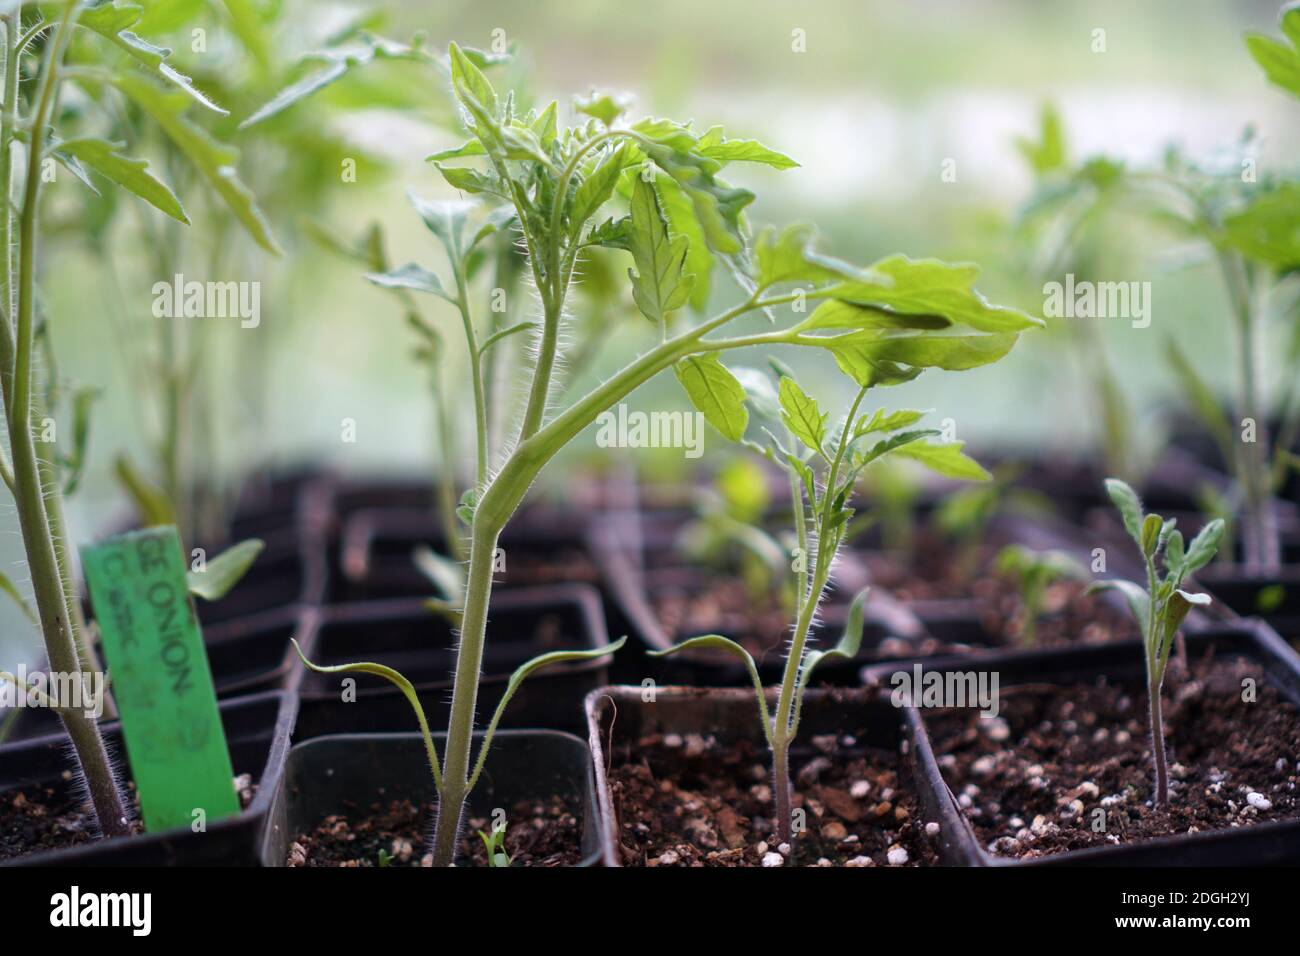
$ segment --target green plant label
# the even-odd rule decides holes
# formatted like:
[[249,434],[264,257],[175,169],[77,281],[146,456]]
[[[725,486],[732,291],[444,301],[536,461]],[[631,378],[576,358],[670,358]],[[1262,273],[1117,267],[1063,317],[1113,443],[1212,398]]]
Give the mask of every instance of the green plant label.
[[156,831],[185,826],[196,828],[239,812],[232,767],[201,632],[189,594],[179,537],[175,526],[159,526],[117,536],[81,550],[84,570],[99,629],[146,830]]

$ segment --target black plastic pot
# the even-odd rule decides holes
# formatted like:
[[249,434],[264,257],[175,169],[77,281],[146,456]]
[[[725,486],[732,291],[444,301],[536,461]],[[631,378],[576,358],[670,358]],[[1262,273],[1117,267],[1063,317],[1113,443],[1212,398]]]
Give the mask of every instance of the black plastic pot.
[[1247,573],[1240,565],[1215,564],[1198,573],[1197,580],[1232,613],[1243,617],[1260,616],[1284,638],[1293,643],[1300,643],[1300,564],[1288,564],[1276,575],[1265,576]]
[[222,600],[211,603],[196,600],[196,609],[200,621],[205,628],[285,608],[319,605],[324,599],[327,585],[326,557],[320,541],[315,534],[301,534],[297,528],[288,528],[266,538],[266,547],[244,578]]
[[[397,668],[416,688],[432,726],[446,725],[457,639],[448,620],[428,610],[420,600],[402,599],[335,606],[322,611],[313,662],[324,666],[369,660]],[[494,592],[492,599],[478,700],[479,715],[490,715],[515,668],[534,656],[551,650],[600,648],[610,644],[598,595],[590,586],[570,585]],[[366,674],[329,675],[307,672],[301,683],[302,711],[298,725],[298,741],[325,734],[406,731],[415,727],[415,716],[405,697],[389,681]],[[596,660],[555,665],[530,676],[517,691],[503,719],[504,726],[531,726],[573,730],[582,728],[581,700],[585,693],[606,681],[607,660]],[[355,679],[356,701],[343,701],[343,679]]]
[[[593,525],[590,547],[601,573],[614,616],[646,650],[662,650],[693,634],[672,635],[655,613],[653,595],[660,593],[691,595],[705,591],[719,577],[709,570],[685,565],[674,544],[681,514],[674,512],[669,515],[655,514],[639,518],[613,514]],[[686,651],[663,659],[631,654],[615,665],[624,680],[654,679],[657,683],[720,686],[747,686],[751,682],[743,665],[724,652]],[[873,588],[867,599],[861,659],[856,662],[829,662],[818,670],[818,680],[834,686],[855,686],[860,663],[882,657],[881,644],[891,638],[906,641],[925,636],[919,620],[881,588]],[[847,617],[848,599],[865,582],[861,571],[847,558],[837,562],[834,584],[819,614],[818,632],[836,641]],[[765,681],[778,679],[784,664],[781,654],[774,651],[757,661]],[[740,641],[753,635],[732,633],[722,626],[721,635]]]
[[[87,843],[64,849],[35,853],[4,862],[7,866],[166,866],[170,865],[243,866],[259,864],[262,832],[275,795],[279,792],[297,708],[295,697],[283,692],[270,692],[227,700],[219,705],[235,774],[250,774],[258,789],[249,807],[233,817],[211,822],[204,833],[183,829]],[[52,787],[61,793],[80,786],[79,782],[64,776],[72,766],[65,737],[57,735],[6,748],[0,763],[0,801],[4,801],[8,790],[35,785]],[[123,753],[120,731],[116,723],[104,726],[105,739],[112,752]]]
[[[753,689],[656,686],[652,703],[644,699],[645,689],[638,686],[610,686],[591,692],[585,700],[589,743],[594,764],[601,823],[601,851],[604,865],[616,867],[624,865],[619,849],[619,831],[635,821],[621,821],[608,776],[613,746],[649,735],[705,733],[722,743],[748,741],[762,747],[762,736]],[[866,732],[867,736],[858,738],[865,746],[896,750],[907,756],[924,819],[941,824],[935,846],[943,863],[963,863],[969,854],[957,842],[964,837],[965,823],[942,817],[938,794],[943,793],[937,767],[920,765],[910,756],[915,750],[901,709],[892,706],[885,695],[860,689],[810,689],[804,698],[799,735],[790,751],[795,768],[813,754],[809,742],[816,735]],[[775,702],[776,688],[769,691],[769,702]],[[930,775],[926,783],[919,776]]]
[[[312,830],[327,816],[344,813],[401,795],[420,805],[434,801],[435,791],[422,737],[417,733],[392,734],[347,734],[321,737],[295,745],[290,752],[282,787],[274,799],[260,852],[264,866],[284,866],[296,835]],[[599,825],[589,749],[577,736],[549,730],[507,730],[496,733],[480,782],[468,799],[467,815],[489,816],[495,807],[508,808],[521,800],[560,794],[581,811],[583,867],[599,862]],[[445,734],[434,734],[438,751],[445,754]],[[475,749],[482,744],[482,734],[475,734]]]
[[[340,546],[341,571],[332,595],[345,602],[406,597],[425,597],[431,593],[431,582],[416,568],[412,555],[417,546],[428,546],[445,555],[447,548],[440,523],[428,508],[360,508],[342,523]],[[563,583],[597,584],[598,576],[586,548],[586,514],[572,510],[536,504],[521,511],[502,534],[500,542],[505,566],[496,578],[497,586],[534,586]]]
[[[1112,866],[1224,866],[1265,865],[1300,861],[1300,819],[1156,838],[1142,842],[1069,851],[1027,860],[998,857],[985,849],[965,819],[942,776],[927,730],[924,711],[908,706],[905,713],[916,745],[914,756],[923,769],[920,777],[936,788],[935,798],[945,831],[954,834],[960,862],[981,867],[1085,865]],[[1000,690],[1030,684],[1063,685],[1105,677],[1114,680],[1142,680],[1145,650],[1135,641],[1057,649],[1029,650],[988,656],[978,661],[977,670],[998,673]],[[1263,677],[1291,701],[1300,705],[1300,658],[1269,628],[1259,621],[1245,621],[1186,635],[1188,655],[1193,659],[1211,652],[1216,656],[1242,657],[1258,663]],[[899,664],[876,664],[863,669],[862,678],[866,687],[887,692]],[[971,658],[956,656],[933,658],[919,662],[923,673],[972,670]]]
[[[296,694],[304,669],[289,641],[295,638],[309,657],[313,653],[319,609],[307,607],[286,607],[250,617],[239,618],[204,629],[205,645],[217,695],[221,699],[270,690],[285,690]],[[52,710],[29,707],[19,714],[7,739],[0,747],[0,753],[17,743],[62,733],[61,724]]]

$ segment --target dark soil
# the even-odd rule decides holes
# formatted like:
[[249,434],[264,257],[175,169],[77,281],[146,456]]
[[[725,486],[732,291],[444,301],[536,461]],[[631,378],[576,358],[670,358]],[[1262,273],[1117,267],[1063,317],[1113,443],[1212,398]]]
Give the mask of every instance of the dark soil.
[[[290,847],[287,865],[319,867],[432,866],[432,860],[425,847],[436,814],[433,803],[418,806],[409,800],[393,800],[386,804],[372,804],[363,811],[351,807],[347,813],[329,816],[310,833],[299,835]],[[581,861],[582,823],[564,797],[555,796],[516,803],[506,821],[505,847],[514,866],[543,867],[573,866]],[[490,832],[491,819],[469,816],[460,845],[460,857],[474,866],[487,866],[486,848],[478,832]]]
[[[1001,717],[989,720],[970,712],[929,714],[924,717],[942,771],[982,844],[996,855],[1028,858],[1088,847],[1134,842],[1167,835],[1220,829],[1300,816],[1300,713],[1272,687],[1263,683],[1261,667],[1239,659],[1219,661],[1193,660],[1191,679],[1167,679],[1163,699],[1171,794],[1170,808],[1161,811],[1152,806],[1153,774],[1145,683],[1099,681],[1060,687],[1029,685],[1003,691]],[[1242,701],[1242,680],[1248,676],[1257,680],[1257,701]],[[1093,832],[1096,809],[1105,809],[1105,832]]]
[[[703,634],[721,634],[739,642],[760,664],[768,652],[780,653],[789,637],[793,621],[793,610],[786,606],[778,594],[771,591],[756,594],[739,578],[715,576],[701,570],[699,577],[701,582],[689,587],[656,587],[650,595],[652,610],[668,635],[675,641]],[[716,659],[734,665],[735,658],[719,654]]]
[[[1015,646],[1025,643],[1024,630],[1025,620],[1019,590],[1013,578],[993,571],[994,560],[1006,541],[993,540],[980,544],[975,552],[962,553],[945,544],[932,534],[919,534],[915,549],[909,557],[895,552],[869,551],[859,553],[873,581],[903,602],[964,600],[976,602],[981,628],[997,646]],[[1087,581],[1061,580],[1047,587],[1033,642],[1036,646],[1058,646],[1082,642],[1092,643],[1135,638],[1138,630],[1126,612],[1094,595],[1085,595]]]
[[[97,825],[89,802],[73,784],[74,774],[66,770],[59,785],[35,785],[7,791],[0,795],[0,860],[12,859],[34,852],[67,848],[92,841],[98,837]],[[235,778],[242,808],[246,809],[255,797],[257,787],[246,774]],[[134,784],[129,782],[127,789],[133,813],[138,817],[138,801]],[[134,832],[144,832],[138,818],[133,824]]]
[[781,855],[773,833],[770,758],[766,748],[747,741],[725,747],[713,739],[690,734],[683,738],[655,734],[630,743],[615,743],[610,777],[623,862],[630,866],[760,866],[781,856],[785,865],[867,866],[936,864],[937,854],[920,818],[917,797],[899,753],[882,749],[864,749],[851,737],[813,737],[811,750],[791,759],[796,773],[794,806],[806,811],[806,830],[796,838],[792,852]]

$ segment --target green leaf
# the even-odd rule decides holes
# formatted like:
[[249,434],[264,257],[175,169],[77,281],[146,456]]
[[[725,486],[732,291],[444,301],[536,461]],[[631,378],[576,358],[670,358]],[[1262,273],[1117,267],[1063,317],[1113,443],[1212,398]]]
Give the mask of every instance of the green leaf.
[[781,417],[784,424],[797,439],[813,452],[824,455],[823,446],[829,413],[823,413],[815,400],[806,394],[794,380],[788,377],[781,377],[778,394],[782,412]]
[[866,331],[828,337],[805,336],[797,340],[799,344],[820,346],[830,350],[841,369],[861,386],[890,385],[912,380],[925,368],[933,367],[948,370],[966,370],[993,363],[1004,357],[1015,344],[1016,336],[1012,334],[990,335],[960,335],[894,334],[890,332]]
[[975,461],[963,453],[964,441],[946,443],[912,443],[897,449],[896,453],[917,461],[936,473],[952,478],[965,480],[986,481],[991,480],[992,475]]
[[633,295],[638,307],[645,316],[655,323],[665,322],[668,314],[686,304],[689,297],[692,278],[683,272],[688,243],[684,236],[671,237],[654,186],[638,176],[635,180],[631,205],[631,229],[629,235],[630,250],[635,261],[635,269],[628,269],[633,285]]
[[398,688],[413,708],[424,743],[434,778],[435,790],[442,792],[442,774],[436,750],[418,694],[411,682],[395,669],[373,662],[359,662],[340,665],[316,665],[306,658],[296,640],[291,638],[291,642],[300,659],[307,668],[317,673],[327,674],[348,673],[366,673],[386,679]]
[[381,273],[366,273],[365,278],[375,284],[385,288],[404,288],[433,294],[453,304],[457,299],[445,289],[435,274],[413,263],[409,263],[396,269]]
[[235,168],[239,153],[233,148],[217,142],[206,132],[182,116],[186,98],[158,88],[155,84],[137,76],[122,75],[113,77],[112,83],[149,115],[195,167],[254,239],[267,251],[279,255],[281,251],[252,193],[238,178]]
[[883,409],[878,409],[869,417],[863,416],[854,427],[854,437],[877,432],[890,432],[913,425],[924,417],[925,412],[914,410],[898,410],[891,412],[887,412]]
[[472,791],[484,766],[489,749],[499,722],[513,696],[527,677],[538,670],[558,664],[594,660],[614,654],[625,645],[628,638],[624,636],[606,645],[588,650],[563,650],[542,654],[520,665],[511,675],[496,709],[486,729],[476,762],[467,785],[467,792]]
[[1162,677],[1172,644],[1177,633],[1192,608],[1196,606],[1204,607],[1211,604],[1210,595],[1203,593],[1190,593],[1180,589],[1175,589],[1166,603],[1161,621],[1163,629],[1160,646],[1157,652],[1157,681]]
[[628,158],[629,150],[626,144],[603,156],[595,167],[588,172],[575,191],[570,216],[571,231],[576,235],[587,222],[611,196]]
[[870,272],[814,251],[814,230],[808,225],[795,224],[778,231],[773,227],[764,227],[755,240],[754,251],[758,269],[757,285],[760,290],[785,282],[872,281],[887,284],[891,281],[887,277],[873,276]]
[[748,190],[730,187],[716,179],[715,174],[718,164],[710,159],[676,151],[669,147],[651,144],[643,148],[652,161],[678,184],[688,199],[708,245],[715,253],[726,255],[739,253],[745,248],[741,219],[744,208],[754,200],[754,194]]
[[1119,479],[1111,478],[1105,480],[1105,487],[1108,495],[1120,513],[1125,528],[1136,543],[1142,547],[1142,534],[1143,510],[1139,496],[1128,484]]
[[1209,564],[1216,555],[1225,530],[1224,519],[1216,518],[1205,525],[1193,539],[1187,547],[1186,555],[1182,566],[1185,574],[1191,574]]
[[[668,220],[671,234],[685,237],[688,243],[685,272],[693,277],[689,302],[694,309],[701,311],[707,308],[711,287],[711,278],[716,260],[696,215],[692,202],[680,186],[671,177],[659,177],[655,184],[658,192],[662,210]],[[630,219],[624,220],[630,224]]]
[[730,371],[743,387],[748,402],[758,416],[770,422],[778,421],[782,415],[777,391],[768,375],[757,369],[746,367],[732,367]]
[[1300,96],[1300,4],[1293,2],[1283,7],[1279,16],[1279,23],[1283,33],[1290,42],[1290,46],[1276,39],[1257,33],[1249,33],[1245,38],[1247,47],[1252,56],[1263,69],[1271,82],[1295,94]]
[[172,51],[146,41],[128,29],[141,19],[145,9],[137,4],[110,0],[84,7],[77,20],[77,25],[95,32],[108,39],[135,59],[184,92],[189,98],[210,110],[228,116],[228,111],[215,104],[194,86],[192,80],[165,63]]
[[190,222],[181,204],[169,187],[148,172],[148,162],[123,155],[120,151],[123,145],[96,138],[80,138],[59,142],[57,151],[73,157],[144,200],[167,215],[188,225]]
[[220,601],[242,579],[265,547],[264,541],[257,539],[247,539],[227,549],[207,562],[204,571],[187,571],[187,582],[190,593],[208,602]]
[[1257,196],[1243,209],[1225,218],[1223,225],[1224,242],[1250,258],[1282,270],[1300,268],[1300,183],[1285,183],[1277,188]]
[[698,141],[695,152],[723,164],[736,161],[758,163],[782,170],[797,167],[801,165],[788,156],[770,148],[755,140],[749,139],[725,139],[722,126],[713,126]]
[[131,498],[136,506],[142,524],[147,527],[177,523],[174,507],[163,491],[140,475],[128,458],[124,455],[119,455],[115,461],[114,470],[115,476]]
[[806,655],[800,680],[800,688],[807,687],[813,671],[822,662],[828,660],[839,660],[852,661],[859,652],[863,636],[864,624],[864,606],[871,588],[863,588],[855,597],[850,607],[843,632],[835,647],[824,651],[815,649]]
[[413,563],[425,578],[433,584],[442,597],[452,602],[460,602],[463,598],[465,579],[464,569],[460,563],[448,557],[437,553],[427,545],[419,545],[412,552]]
[[1144,518],[1140,531],[1140,546],[1144,555],[1149,558],[1153,557],[1158,549],[1161,533],[1164,527],[1164,521],[1159,515],[1149,514]]
[[1067,161],[1065,141],[1059,114],[1051,104],[1043,105],[1040,116],[1039,138],[1037,142],[1022,138],[1016,141],[1017,148],[1029,163],[1035,174],[1039,176],[1064,170]]
[[476,106],[493,118],[498,114],[498,98],[491,84],[482,72],[456,43],[452,42],[449,46],[450,67],[454,91],[459,99],[477,116]]
[[951,264],[934,259],[913,260],[901,254],[878,261],[869,267],[872,273],[881,274],[892,280],[888,286],[873,282],[847,282],[828,291],[835,298],[856,304],[884,306],[902,314],[939,316],[981,332],[999,333],[1016,332],[1044,325],[1043,321],[1018,310],[990,304],[973,286],[980,269],[972,264]]
[[876,306],[856,304],[837,299],[830,299],[821,303],[797,328],[802,332],[829,329],[853,329],[862,330],[885,329],[923,330],[940,330],[952,327],[952,321],[941,315],[904,314]]
[[720,361],[714,352],[685,358],[674,365],[674,371],[692,403],[715,429],[732,441],[741,441],[748,423],[748,412],[745,406],[746,393],[738,380]]
[[597,94],[594,90],[588,98],[575,100],[574,107],[579,112],[597,119],[607,127],[611,127],[616,119],[627,111],[629,104],[626,97],[618,97],[607,94]]
[[1106,590],[1115,590],[1120,592],[1138,624],[1144,639],[1148,633],[1149,625],[1149,598],[1145,589],[1133,582],[1121,579],[1111,579],[1092,583],[1086,590],[1085,594],[1091,594]]
[[473,139],[466,142],[457,147],[437,152],[426,157],[426,162],[437,163],[452,159],[486,156],[486,150],[479,140]]

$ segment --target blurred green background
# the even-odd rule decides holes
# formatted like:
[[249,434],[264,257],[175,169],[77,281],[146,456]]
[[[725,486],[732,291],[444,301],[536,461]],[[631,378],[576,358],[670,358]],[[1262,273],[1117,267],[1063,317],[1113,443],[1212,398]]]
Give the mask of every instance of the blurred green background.
[[[754,223],[814,221],[834,255],[864,263],[893,252],[976,261],[985,269],[979,287],[995,300],[1041,312],[1041,280],[1029,275],[1008,227],[1033,182],[1014,140],[1036,135],[1039,109],[1050,101],[1061,110],[1071,159],[1101,153],[1139,165],[1154,163],[1171,142],[1200,157],[1236,140],[1249,123],[1261,134],[1260,170],[1292,163],[1300,143],[1300,105],[1267,84],[1241,41],[1247,29],[1276,33],[1275,0],[1046,3],[1029,0],[780,3],[773,0],[673,0],[634,5],[611,0],[391,2],[382,33],[403,41],[422,30],[431,46],[517,44],[519,61],[493,77],[499,88],[527,74],[534,101],[568,103],[594,88],[634,96],[633,115],[665,115],[759,139],[802,163],[783,173],[752,166],[727,172],[760,196],[750,212]],[[409,357],[414,340],[389,296],[362,280],[359,271],[298,235],[279,260],[253,251],[239,255],[236,279],[263,282],[261,326],[242,330],[234,320],[203,320],[220,399],[211,426],[224,468],[233,475],[251,464],[325,462],[350,470],[428,470],[433,457],[427,375]],[[120,314],[143,328],[153,321],[150,269],[106,261],[72,241],[49,244],[41,276],[65,378],[102,387],[85,486],[69,503],[74,540],[89,541],[126,517],[126,504],[110,475],[118,450],[146,459],[158,425],[133,397],[140,368],[127,361]],[[431,241],[403,197],[408,187],[428,196],[451,195],[424,155],[460,142],[443,83],[429,70],[386,64],[373,75],[346,78],[331,93],[338,130],[361,161],[358,182],[327,181],[308,205],[272,225],[284,236],[308,218],[350,241],[374,218],[386,223],[392,261],[439,265]],[[1096,401],[1082,385],[1068,338],[1052,330],[1028,336],[1006,363],[967,374],[934,373],[878,396],[887,405],[932,408],[975,447],[1034,443],[1069,449],[1091,442]],[[1153,323],[1141,331],[1120,320],[1106,326],[1110,355],[1142,427],[1152,428],[1172,382],[1159,357],[1164,335],[1177,334],[1205,374],[1226,393],[1230,356],[1222,293],[1209,269],[1169,265],[1167,244],[1117,224],[1117,279],[1153,282]],[[0,605],[0,664],[31,656],[37,637],[16,611]],[[5,502],[0,560],[21,588],[28,589],[13,507]],[[647,408],[685,407],[677,384],[663,376],[636,394],[631,405]],[[615,337],[601,354],[606,365],[653,340],[645,323]],[[258,152],[256,128],[240,141],[245,178],[258,162],[294,162]],[[423,111],[385,108],[384,85],[429,104]],[[813,378],[811,390],[834,405],[841,382],[828,373]],[[201,17],[217,44],[228,29],[215,5]],[[314,19],[345,15],[331,3],[305,4]],[[455,318],[449,306],[429,306],[455,340]],[[61,191],[84,188],[67,176],[51,190],[56,209]],[[597,450],[590,434],[572,452],[581,458]],[[356,442],[341,441],[344,419],[356,422]],[[250,379],[266,389],[266,401],[254,400]],[[1094,52],[1101,29],[1106,51]]]

